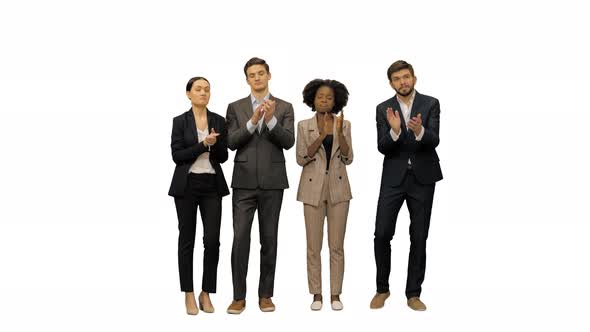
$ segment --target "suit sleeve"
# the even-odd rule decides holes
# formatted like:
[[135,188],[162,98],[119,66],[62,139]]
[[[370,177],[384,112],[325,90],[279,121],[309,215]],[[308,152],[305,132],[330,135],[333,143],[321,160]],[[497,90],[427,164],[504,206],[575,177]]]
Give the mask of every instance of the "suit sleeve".
[[353,156],[353,151],[351,135],[351,124],[347,120],[347,124],[346,129],[344,133],[344,136],[349,147],[349,153],[350,154],[346,155],[341,154],[340,157],[341,161],[346,165],[350,165],[352,163],[354,155]]
[[439,135],[440,113],[440,105],[438,100],[435,100],[434,104],[431,109],[430,114],[426,126],[424,126],[424,134],[422,138],[419,142],[420,145],[434,149],[438,146],[439,142]]
[[233,151],[239,149],[245,145],[252,138],[252,134],[247,129],[246,125],[240,128],[237,117],[235,108],[229,103],[226,115],[227,125],[228,126],[227,145],[229,149]]
[[217,129],[220,134],[216,143],[211,148],[211,154],[213,154],[216,161],[217,161],[221,164],[228,160],[227,141],[227,129],[225,119],[220,117],[217,121],[218,123],[218,129]]
[[308,146],[305,142],[304,134],[304,130],[302,122],[298,122],[298,132],[296,140],[296,161],[300,166],[304,166],[311,162],[315,160],[315,158],[308,158],[307,153]]
[[385,155],[391,154],[397,150],[401,146],[406,134],[403,130],[401,131],[398,139],[394,141],[390,133],[391,127],[387,121],[386,112],[377,107],[376,113],[377,133],[377,139],[378,151]]
[[188,147],[185,146],[184,137],[184,133],[183,118],[177,118],[173,120],[173,126],[171,138],[171,145],[172,157],[173,161],[177,164],[181,164],[193,161],[201,154],[208,151],[207,147],[205,146],[203,142],[194,144]]
[[273,129],[269,131],[269,138],[273,143],[281,148],[288,150],[293,146],[295,142],[294,131],[294,111],[292,106],[289,102],[285,114],[282,119],[281,122],[276,124]]

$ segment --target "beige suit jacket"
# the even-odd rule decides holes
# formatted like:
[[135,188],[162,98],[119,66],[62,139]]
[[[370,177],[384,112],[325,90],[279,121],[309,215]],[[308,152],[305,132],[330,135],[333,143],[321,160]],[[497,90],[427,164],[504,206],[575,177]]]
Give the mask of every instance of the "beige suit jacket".
[[[330,164],[329,173],[326,175],[326,161],[328,157],[322,144],[313,157],[307,156],[307,148],[320,136],[316,118],[315,116],[309,119],[298,122],[298,133],[296,141],[296,157],[297,163],[303,167],[298,187],[297,200],[314,206],[318,206],[320,202],[322,187],[325,180],[329,181],[329,199],[332,204],[345,201],[352,199],[351,191],[347,173],[346,166],[352,163],[353,159],[353,153],[351,137],[351,126],[349,121],[344,120],[343,127],[344,136],[350,148],[348,156],[342,154],[341,152],[338,135],[334,135]],[[336,133],[335,120],[333,132]]]

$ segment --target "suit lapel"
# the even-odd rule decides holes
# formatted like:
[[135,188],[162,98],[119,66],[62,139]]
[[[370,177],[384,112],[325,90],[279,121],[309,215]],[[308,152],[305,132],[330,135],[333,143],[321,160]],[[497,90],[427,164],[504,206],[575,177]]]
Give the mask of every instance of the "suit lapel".
[[309,122],[307,127],[310,139],[310,143],[312,143],[317,139],[319,138],[319,129],[317,125],[317,119],[315,115],[314,117],[308,120]]
[[418,113],[422,113],[420,111],[422,107],[422,99],[420,94],[416,91],[415,96],[410,114],[410,118],[416,117]]
[[392,103],[392,108],[394,112],[397,110],[401,119],[401,128],[404,132],[407,131],[407,127],[406,125],[404,116],[400,105],[397,99],[397,96],[394,96],[391,105]]
[[[316,141],[319,137],[319,129],[317,123],[317,117],[315,116],[307,121],[309,121],[308,129],[308,133],[310,140],[310,144]],[[326,159],[326,152],[323,146],[323,144],[320,144],[320,149],[319,147],[320,154],[322,154]]]
[[[274,115],[278,122],[278,113],[279,105],[277,102],[276,98],[269,93],[269,98],[270,100],[275,101],[275,113]],[[261,131],[261,135],[268,134],[269,130],[265,122],[263,122],[262,125]],[[264,121],[262,118],[261,121]],[[253,115],[253,111],[252,109],[252,113]]]
[[193,111],[190,109],[187,116],[188,126],[194,140],[197,141],[198,141],[197,129],[196,128],[196,123]]
[[[337,134],[336,123],[336,116],[334,116],[333,125],[333,141],[331,154],[330,159],[331,160],[336,153],[340,146],[339,143],[339,135]],[[344,127],[343,129],[344,132]],[[344,122],[343,125],[344,126]]]
[[242,109],[244,110],[246,114],[248,119],[250,119],[251,118],[253,114],[253,110],[252,105],[251,96],[245,97],[247,98],[242,99],[242,103],[241,108]]
[[212,128],[215,128],[215,126],[214,122],[213,117],[210,111],[207,108],[207,124],[209,132],[210,133]]

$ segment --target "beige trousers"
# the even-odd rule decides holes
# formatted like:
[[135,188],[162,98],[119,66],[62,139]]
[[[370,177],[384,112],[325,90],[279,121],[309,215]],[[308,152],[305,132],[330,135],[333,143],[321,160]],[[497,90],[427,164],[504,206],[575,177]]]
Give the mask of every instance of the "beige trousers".
[[343,246],[348,212],[349,208],[349,201],[341,202],[333,204],[329,201],[329,190],[328,177],[326,175],[323,186],[319,206],[313,206],[308,204],[304,204],[304,213],[306,229],[307,245],[307,259],[308,281],[309,290],[311,294],[321,294],[322,285],[321,270],[321,253],[323,238],[324,221],[327,216],[328,241],[330,256],[330,285],[331,295],[340,295],[342,291],[343,276],[344,270],[344,250]]

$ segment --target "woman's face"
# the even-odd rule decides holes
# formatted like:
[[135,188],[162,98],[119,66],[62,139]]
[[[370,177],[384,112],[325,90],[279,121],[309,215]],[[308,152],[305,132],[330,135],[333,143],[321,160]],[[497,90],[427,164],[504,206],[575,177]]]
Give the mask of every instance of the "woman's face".
[[186,93],[188,98],[190,99],[192,104],[198,106],[205,106],[208,104],[210,97],[210,86],[208,82],[201,79],[193,82],[191,90]]
[[335,103],[334,99],[334,92],[332,88],[327,86],[321,86],[316,92],[314,102],[314,107],[317,112],[322,113],[330,112],[333,108]]

